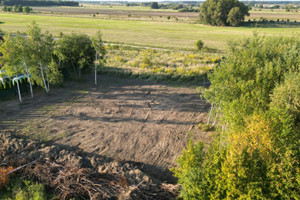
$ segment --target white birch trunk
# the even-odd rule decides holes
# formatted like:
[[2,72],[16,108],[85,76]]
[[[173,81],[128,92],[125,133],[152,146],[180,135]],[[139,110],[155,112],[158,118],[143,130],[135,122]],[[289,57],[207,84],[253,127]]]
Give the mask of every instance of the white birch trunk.
[[33,99],[33,92],[31,80],[29,73],[29,71],[25,61],[24,60],[24,64],[26,68],[27,77],[29,81],[30,87],[31,96]]
[[50,90],[50,85],[49,81],[48,70],[46,70],[47,84],[48,93]]
[[48,93],[48,89],[45,81],[43,70],[42,64],[40,62],[40,68],[41,72],[44,85],[46,92],[47,93]]
[[19,82],[17,80],[17,86],[19,98],[20,103],[22,103],[22,99],[20,89]]
[[95,68],[95,86],[97,86],[97,52],[96,50],[96,55]]
[[213,107],[215,105],[212,104],[210,112],[208,118],[207,124],[208,126],[210,122],[210,118],[212,113]]

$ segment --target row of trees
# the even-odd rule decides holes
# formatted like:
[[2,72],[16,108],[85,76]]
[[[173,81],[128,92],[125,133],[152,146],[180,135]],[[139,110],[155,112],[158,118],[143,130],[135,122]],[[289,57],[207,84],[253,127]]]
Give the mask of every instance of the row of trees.
[[2,0],[1,3],[2,6],[6,5],[7,6],[19,5],[26,6],[79,6],[79,3],[75,1],[55,1],[49,0],[51,1],[45,0],[29,0],[31,1],[25,0]]
[[28,14],[32,11],[32,8],[31,8],[27,6],[23,7],[22,5],[15,5],[12,7],[7,7],[5,4],[2,9],[2,11],[7,12],[16,12],[23,13],[21,12]]
[[[39,26],[34,21],[28,28],[26,32],[26,36],[19,34],[12,36],[8,34],[4,36],[4,41],[0,47],[0,52],[4,55],[0,58],[0,62],[8,77],[13,77],[12,81],[18,83],[21,79],[26,78],[28,81],[30,86],[31,96],[33,97],[32,85],[36,84],[43,87],[48,94],[49,92],[51,84],[58,84],[62,82],[63,78],[63,73],[80,80],[82,72],[89,70],[95,60],[95,83],[97,86],[97,65],[103,61],[105,53],[105,49],[103,44],[101,32],[99,32],[91,38],[84,34],[77,34],[73,33],[68,35],[62,35],[60,39],[56,40],[49,32],[42,32]],[[18,74],[23,74],[20,76],[14,76]]]
[[184,199],[300,199],[300,193],[300,111],[300,41],[299,37],[291,38],[268,38],[256,36],[239,42],[230,46],[231,52],[221,64],[209,77],[212,84],[209,89],[205,89],[204,96],[213,106],[212,115],[218,122],[219,135],[215,138],[215,142],[211,145],[208,152],[204,151],[201,142],[195,145],[191,143],[178,160],[179,167],[173,170],[183,188],[181,194]]
[[150,8],[153,9],[167,9],[178,10],[180,12],[199,12],[199,9],[194,9],[194,7],[199,7],[199,5],[198,4],[188,3],[190,2],[185,2],[185,4],[177,3],[173,3],[161,4],[163,3],[158,4],[158,2],[151,2],[150,4]]

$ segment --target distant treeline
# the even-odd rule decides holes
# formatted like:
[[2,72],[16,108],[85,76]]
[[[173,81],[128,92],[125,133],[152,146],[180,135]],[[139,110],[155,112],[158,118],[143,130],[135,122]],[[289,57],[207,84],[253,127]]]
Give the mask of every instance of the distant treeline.
[[54,1],[36,0],[16,0],[2,0],[1,3],[2,6],[6,5],[7,6],[21,5],[22,6],[79,6],[79,3],[74,1]]
[[168,9],[177,10],[180,12],[199,12],[200,3],[187,3],[185,1],[184,5],[183,3],[169,3],[165,4],[156,2],[144,2],[136,3],[132,2],[130,4],[129,2],[125,4],[127,7],[140,6],[150,7],[153,9]]

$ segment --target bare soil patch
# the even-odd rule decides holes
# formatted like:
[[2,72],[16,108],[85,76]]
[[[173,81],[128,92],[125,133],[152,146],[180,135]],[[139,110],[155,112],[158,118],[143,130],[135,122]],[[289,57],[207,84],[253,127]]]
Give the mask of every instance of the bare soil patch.
[[200,131],[197,127],[198,123],[206,120],[209,105],[199,97],[195,90],[187,87],[177,87],[109,76],[101,75],[99,79],[99,87],[95,88],[91,80],[84,83],[68,82],[64,87],[52,90],[50,95],[37,94],[32,101],[28,96],[24,100],[24,104],[20,106],[16,100],[0,102],[0,130],[4,130],[33,139],[37,139],[46,142],[53,142],[67,146],[80,148],[85,152],[109,157],[119,160],[133,161],[157,166],[166,167],[174,166],[177,158],[191,136],[206,143],[210,142],[210,133]]

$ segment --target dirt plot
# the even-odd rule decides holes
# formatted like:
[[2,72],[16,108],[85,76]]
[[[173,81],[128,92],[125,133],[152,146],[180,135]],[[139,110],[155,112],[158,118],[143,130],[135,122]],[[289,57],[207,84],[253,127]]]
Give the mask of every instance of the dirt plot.
[[121,10],[103,9],[99,9],[95,8],[95,9],[90,8],[70,7],[33,7],[33,11],[46,12],[60,13],[69,14],[89,14],[110,15],[117,15],[128,16],[126,15],[138,16],[142,17],[143,16],[165,16],[178,17],[182,17],[197,18],[199,14],[200,13],[191,13],[175,12],[169,11],[171,12],[160,11],[162,12],[148,11],[128,10]]
[[206,120],[207,113],[209,106],[205,101],[201,99],[194,89],[187,87],[177,87],[109,76],[101,75],[99,79],[99,87],[94,88],[91,80],[84,83],[68,82],[63,88],[53,89],[49,96],[39,93],[32,101],[28,96],[24,100],[24,104],[20,106],[16,100],[0,102],[0,129],[32,138],[78,148],[85,152],[113,158],[122,161],[133,161],[163,167],[170,167],[175,165],[176,159],[186,144],[191,136],[206,143],[210,142],[210,133],[201,132],[197,127],[198,123]]

